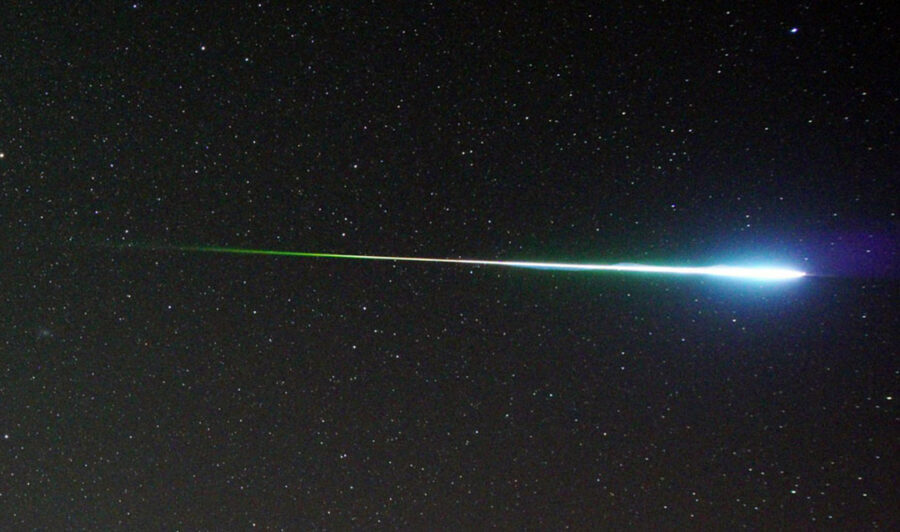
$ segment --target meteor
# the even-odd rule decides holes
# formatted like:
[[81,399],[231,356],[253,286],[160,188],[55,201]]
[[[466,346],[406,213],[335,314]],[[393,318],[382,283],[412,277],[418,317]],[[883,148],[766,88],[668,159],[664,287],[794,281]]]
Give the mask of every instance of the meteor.
[[782,281],[798,279],[808,275],[804,272],[785,268],[717,265],[701,267],[691,266],[663,266],[625,263],[605,264],[594,264],[464,259],[391,256],[301,252],[220,247],[188,246],[174,248],[182,251],[294,257],[344,259],[403,262],[415,262],[514,267],[521,268],[554,270],[662,274],[704,276],[763,281]]

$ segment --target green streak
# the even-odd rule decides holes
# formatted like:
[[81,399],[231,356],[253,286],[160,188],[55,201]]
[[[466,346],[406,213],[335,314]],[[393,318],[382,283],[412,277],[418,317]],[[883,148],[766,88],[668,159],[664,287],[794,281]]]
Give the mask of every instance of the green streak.
[[262,255],[275,256],[298,257],[331,258],[354,259],[383,260],[390,260],[390,257],[383,257],[359,255],[324,253],[294,252],[289,251],[265,250],[237,248],[199,246],[181,246],[173,248],[182,251],[198,252],[221,253],[239,254],[246,255]]
[[675,275],[696,275],[765,281],[780,281],[796,279],[806,276],[804,272],[790,269],[753,266],[726,266],[722,265],[701,267],[693,266],[663,266],[625,263],[609,264],[560,263],[554,262],[512,261],[389,256],[299,252],[204,246],[180,246],[173,248],[162,248],[193,252],[223,253],[247,255],[372,260],[379,261],[437,263],[511,267],[548,270],[662,274]]

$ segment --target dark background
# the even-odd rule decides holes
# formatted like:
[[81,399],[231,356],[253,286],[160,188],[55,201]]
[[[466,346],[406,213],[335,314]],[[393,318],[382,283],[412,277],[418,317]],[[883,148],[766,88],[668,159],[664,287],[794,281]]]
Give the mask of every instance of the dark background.
[[[898,418],[898,46],[896,25],[879,2],[841,6],[796,5],[774,10],[727,2],[694,5],[561,3],[516,5],[339,2],[290,6],[266,2],[235,8],[162,3],[14,2],[0,16],[0,372],[0,524],[4,528],[415,528],[884,528],[898,528]],[[768,263],[801,268],[815,275],[786,284],[443,265],[224,255],[177,251],[184,244],[360,254],[669,264]]]

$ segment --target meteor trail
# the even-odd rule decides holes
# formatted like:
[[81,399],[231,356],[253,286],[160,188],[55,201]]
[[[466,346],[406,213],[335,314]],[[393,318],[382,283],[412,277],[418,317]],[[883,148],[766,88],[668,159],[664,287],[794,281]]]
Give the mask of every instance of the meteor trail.
[[661,266],[625,263],[607,264],[592,264],[516,261],[411,257],[299,252],[220,247],[188,246],[175,247],[180,251],[297,257],[368,260],[406,262],[446,263],[472,265],[496,266],[571,271],[588,271],[708,276],[763,281],[782,281],[796,279],[806,276],[805,272],[790,269],[766,267],[748,267],[719,265],[702,267],[676,266]]

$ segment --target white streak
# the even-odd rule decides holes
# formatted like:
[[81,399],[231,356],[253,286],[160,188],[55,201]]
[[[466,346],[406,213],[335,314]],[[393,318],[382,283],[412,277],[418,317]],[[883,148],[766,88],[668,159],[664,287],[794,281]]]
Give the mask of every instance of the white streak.
[[637,264],[587,264],[543,262],[508,261],[479,260],[473,259],[448,259],[413,257],[369,256],[354,256],[354,258],[362,258],[382,260],[449,263],[477,265],[499,266],[576,271],[603,271],[707,276],[770,281],[798,279],[806,276],[805,272],[783,268],[730,266],[720,265],[704,267],[688,267],[660,266]]

